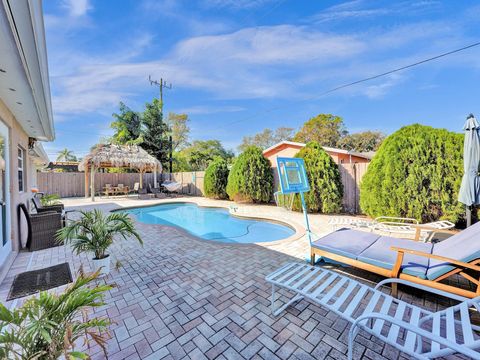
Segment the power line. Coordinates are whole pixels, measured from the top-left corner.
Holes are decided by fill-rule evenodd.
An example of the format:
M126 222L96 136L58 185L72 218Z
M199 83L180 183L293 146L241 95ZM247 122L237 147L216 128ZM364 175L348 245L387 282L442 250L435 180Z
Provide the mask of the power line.
M307 101L315 99L345 88L376 79L388 75L432 61L453 54L475 47L480 45L480 41L472 44L450 51L425 59L418 61L414 63L397 68L372 76L355 81L332 88L314 96L301 100L303 101ZM223 126L218 127L223 128L239 122L246 121L254 118L263 113L266 113L286 107L287 105L279 105L279 106L268 109L264 111L260 112L248 118L233 121Z
M473 44L451 51L435 56L401 67L373 76L356 81L336 87L326 91L317 96L322 96L341 89L358 84L364 82L379 78L387 75L407 69L428 62L450 55L456 53L463 51L476 46L480 45L480 42L478 42Z

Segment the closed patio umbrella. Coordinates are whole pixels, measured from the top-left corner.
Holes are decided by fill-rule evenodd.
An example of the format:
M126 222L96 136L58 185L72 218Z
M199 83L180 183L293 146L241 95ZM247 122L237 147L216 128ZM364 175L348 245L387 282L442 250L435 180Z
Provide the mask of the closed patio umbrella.
M464 173L459 193L459 201L467 206L467 226L471 226L471 207L480 204L480 177L479 173L480 169L480 126L478 122L472 114L470 114L467 119L464 126L465 135L464 146Z

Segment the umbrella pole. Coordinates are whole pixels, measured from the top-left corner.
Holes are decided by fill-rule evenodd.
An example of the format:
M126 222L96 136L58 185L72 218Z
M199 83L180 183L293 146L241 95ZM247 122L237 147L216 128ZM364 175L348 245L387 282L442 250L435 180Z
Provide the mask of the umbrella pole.
M472 219L472 215L471 208L470 206L466 206L466 215L467 227L471 226Z

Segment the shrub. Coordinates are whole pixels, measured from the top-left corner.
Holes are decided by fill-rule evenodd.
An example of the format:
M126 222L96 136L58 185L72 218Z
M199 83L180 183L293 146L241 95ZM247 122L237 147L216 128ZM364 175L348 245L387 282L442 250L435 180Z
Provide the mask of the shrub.
M260 148L253 146L247 148L236 160L232 168L228 177L228 182L226 191L230 199L237 201L260 202L269 202L273 194L273 175L270 163L263 155Z
M206 197L217 199L224 199L228 198L226 191L227 184L229 171L227 161L221 158L216 158L208 167L205 172L204 181L204 192Z
M337 165L331 157L322 147L318 142L309 142L295 157L304 159L308 179L310 186L310 191L304 194L308 211L312 212L331 213L339 212L341 208L343 193L343 187L339 171ZM300 196L296 195L293 207L294 210L301 210Z
M379 149L362 180L360 192L360 203L362 210L372 217L382 216L390 216L411 217L424 222L446 219L457 221L463 212L463 205L457 201L463 170L462 152L464 136L444 130L416 124L402 128L387 138Z

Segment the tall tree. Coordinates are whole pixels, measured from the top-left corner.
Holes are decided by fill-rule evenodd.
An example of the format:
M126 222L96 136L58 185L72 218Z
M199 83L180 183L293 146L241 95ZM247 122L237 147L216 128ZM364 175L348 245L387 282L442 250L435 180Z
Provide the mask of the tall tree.
M190 130L188 124L189 120L187 114L183 114L169 113L167 123L170 129L172 138L173 146L173 150L179 150L189 145L188 141Z
M246 150L249 146L257 146L263 150L281 141L287 140L291 140L293 137L294 128L281 127L273 131L270 129L264 129L263 131L252 136L243 137L242 144L237 148L242 152Z
M143 129L143 135L142 133L143 142L139 145L150 154L156 158L166 167L168 167L170 146L168 138L169 134L169 129L167 124L163 120L163 114L162 103L157 99L153 99L152 103L146 103L142 117Z
M57 155L56 161L77 161L77 159L73 152L66 148L58 152L58 157Z
M192 169L187 157L184 152L185 151L182 151L178 152L173 152L172 161L172 172L187 172L192 171Z
M348 150L360 152L365 152L376 151L379 147L385 138L385 134L381 132L377 131L365 131L363 132L353 133L343 137L339 142L338 145L341 148Z
M306 121L293 140L306 143L313 141L318 142L321 146L337 147L340 139L348 134L342 118L331 114L320 114Z
M202 141L198 140L191 143L193 144L182 151L182 152L187 158L192 170L197 171L202 171L206 169L211 161L218 157L228 160L232 159L234 155L233 152L229 151L224 148L219 140L210 140Z
M112 114L115 120L111 123L111 127L113 128L115 132L112 138L112 143L121 145L128 144L138 144L142 141L141 136L141 118L139 113L132 110L122 102L120 102L119 109L119 113Z

